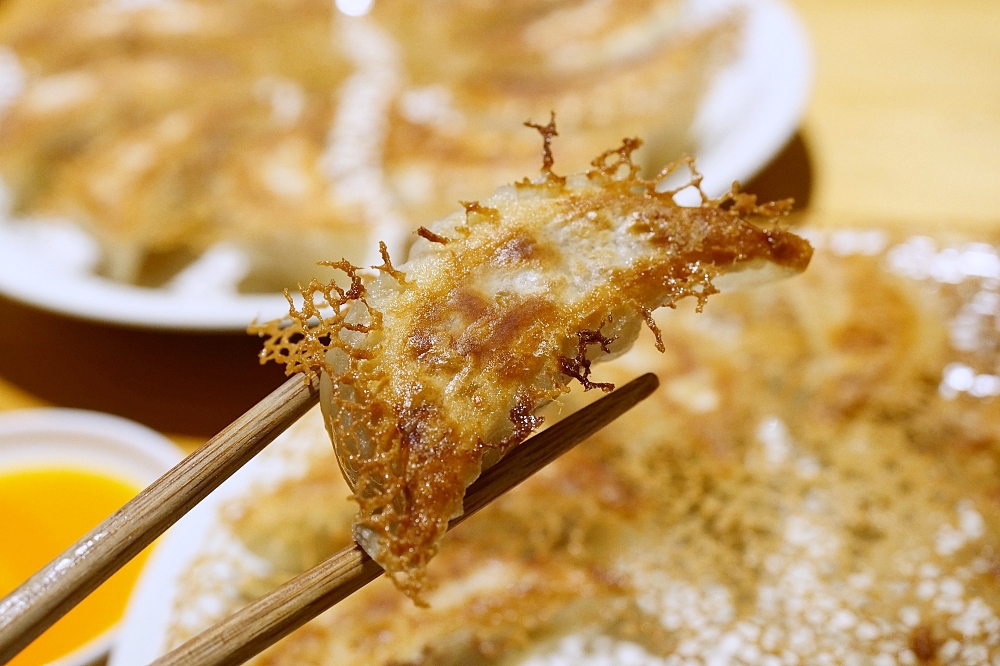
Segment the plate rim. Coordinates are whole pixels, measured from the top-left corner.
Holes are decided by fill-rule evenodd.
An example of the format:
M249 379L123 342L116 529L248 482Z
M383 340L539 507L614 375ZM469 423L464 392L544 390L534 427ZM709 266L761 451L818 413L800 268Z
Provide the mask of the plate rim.
M211 539L222 522L219 511L228 501L243 497L262 484L273 484L292 478L296 471L275 463L297 447L331 446L327 437L320 408L317 404L308 411L290 428L282 433L260 454L251 460L194 507L162 536L154 547L134 588L107 661L107 666L132 666L149 663L163 655L170 625L170 616L179 591L179 581L185 572L210 544ZM322 441L317 443L309 434L322 435Z

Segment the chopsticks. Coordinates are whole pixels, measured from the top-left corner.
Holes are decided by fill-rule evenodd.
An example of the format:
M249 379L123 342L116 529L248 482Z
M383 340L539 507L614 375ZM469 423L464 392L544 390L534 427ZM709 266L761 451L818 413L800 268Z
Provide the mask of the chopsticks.
M242 663L381 575L383 571L358 545L352 544L319 565L294 578L156 660L150 666L228 666ZM517 446L492 467L486 470L466 491L463 515L451 521L449 530L614 420L653 392L659 386L655 374L646 373Z
M0 665L6 662L151 542L318 401L316 382L307 386L300 377L295 376L169 472L0 602ZM384 571L355 544L252 603L154 662L155 666L229 665L242 663L374 579ZM450 523L450 529L630 409L654 391L659 384L654 374L645 374L521 444L478 478L467 491L463 515Z
M318 379L309 384L299 375L291 378L217 435L166 473L120 509L0 601L0 664L6 663L136 555L240 468L318 401Z

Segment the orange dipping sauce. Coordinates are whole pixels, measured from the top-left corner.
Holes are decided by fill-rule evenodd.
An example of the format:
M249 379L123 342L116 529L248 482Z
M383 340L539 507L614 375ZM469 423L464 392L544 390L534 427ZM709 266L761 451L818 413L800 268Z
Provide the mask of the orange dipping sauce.
M142 490L131 482L87 470L68 468L33 467L9 472L0 472L0 597L6 595ZM8 666L42 666L68 654L88 643L115 625L122 617L126 602L147 554L145 550L37 639L10 662Z

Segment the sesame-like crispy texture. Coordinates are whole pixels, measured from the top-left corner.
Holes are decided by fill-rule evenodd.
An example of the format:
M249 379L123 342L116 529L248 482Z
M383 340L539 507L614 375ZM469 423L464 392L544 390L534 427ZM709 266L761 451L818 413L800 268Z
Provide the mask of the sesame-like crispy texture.
M633 343L644 321L655 329L650 311L692 296L700 309L725 281L753 282L804 271L813 251L807 242L775 224L789 210L790 202L757 205L753 195L733 191L716 200L703 195L699 206L683 207L673 200L677 190L658 192L655 185L681 167L690 168L696 189L700 178L691 160L677 161L652 180L641 179L630 155L641 143L633 138L595 159L589 172L564 178L553 173L549 145L555 126L534 126L544 137L544 164L540 177L503 187L484 201L463 204L466 209L421 230L407 263L394 268L384 247L378 277L366 282L357 268L345 262L328 264L346 273L350 287L314 281L303 290L303 308L290 307L291 326L277 322L251 329L267 338L261 357L285 363L289 372L323 373L323 403L326 422L343 471L359 505L354 537L406 593L418 601L425 567L435 553L451 519L461 514L465 490L480 472L530 435L542 422L535 410L568 390L572 378L588 389L612 390L612 385L591 380L591 363L623 353Z

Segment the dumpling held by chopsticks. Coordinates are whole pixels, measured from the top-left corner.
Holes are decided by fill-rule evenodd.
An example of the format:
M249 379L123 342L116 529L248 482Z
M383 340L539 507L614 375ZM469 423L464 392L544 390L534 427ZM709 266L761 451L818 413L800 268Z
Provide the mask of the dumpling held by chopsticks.
M536 126L544 138L544 163L539 177L502 187L489 197L421 230L407 262L394 267L384 247L377 277L366 281L347 261L328 264L346 273L350 286L313 282L303 291L304 307L290 309L291 327L275 322L253 330L268 337L262 358L283 361L291 371L322 372L322 405L337 456L360 508L354 524L354 537L408 595L418 600L425 570L452 518L462 514L464 492L481 471L529 436L542 422L535 412L578 380L586 390L613 388L591 378L591 363L626 352L645 321L656 332L651 311L693 296L701 307L713 292L802 272L813 254L808 242L776 225L791 202L757 205L754 196L736 191L689 208L674 202L676 190L657 192L657 183L686 164L694 175L688 186L698 187L699 178L690 160L674 163L652 180L641 179L630 155L641 143L632 139L596 158L589 172L564 177L554 174L549 146L555 126Z

